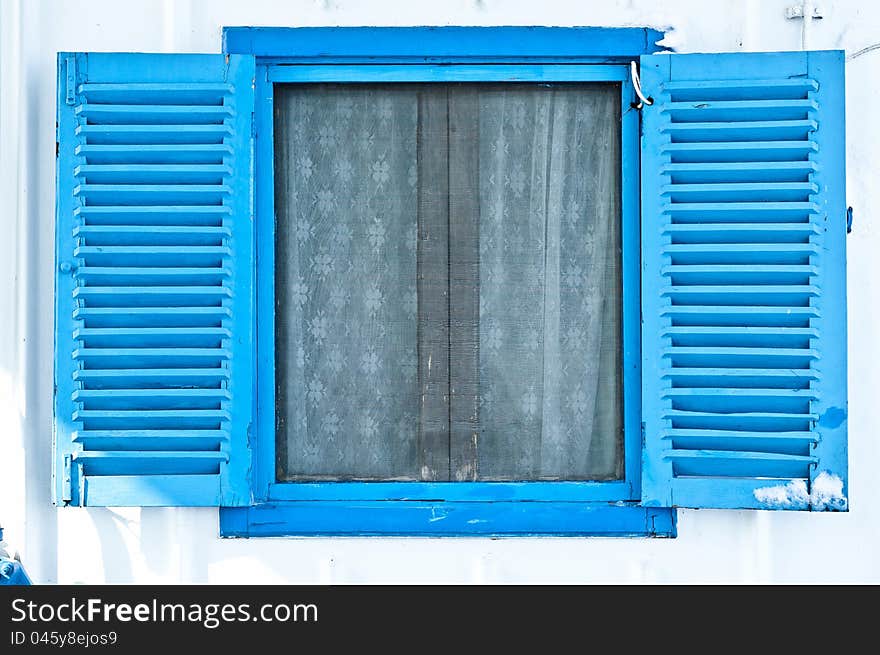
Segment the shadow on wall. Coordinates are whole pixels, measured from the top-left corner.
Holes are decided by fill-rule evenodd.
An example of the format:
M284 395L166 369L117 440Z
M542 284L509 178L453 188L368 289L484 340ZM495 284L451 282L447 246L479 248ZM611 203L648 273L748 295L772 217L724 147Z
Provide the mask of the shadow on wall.
M94 526L97 543L101 549L100 558L104 578L103 583L129 583L134 579L132 563L129 553L128 543L137 537L138 531L142 534L140 522L108 508L89 508L84 510L89 516ZM63 511L79 511L65 508ZM78 576L74 573L74 580Z
M194 528L201 522L186 508L152 507L148 508L87 508L82 510L75 508L61 510L75 512L85 511L92 523L95 547L101 551L86 566L99 564L101 580L109 584L131 583L135 580L159 583L188 582L206 582L209 575L209 556L201 550L193 539ZM90 577L98 572L93 569L81 576L75 570L69 577L78 582L82 581L95 582ZM89 545L84 543L80 547Z

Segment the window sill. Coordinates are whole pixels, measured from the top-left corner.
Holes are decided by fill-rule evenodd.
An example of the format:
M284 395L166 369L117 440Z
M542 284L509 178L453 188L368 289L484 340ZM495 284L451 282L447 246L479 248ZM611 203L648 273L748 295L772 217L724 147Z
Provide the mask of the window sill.
M249 507L220 509L220 537L335 536L412 536L429 537L452 536L466 537L547 536L676 537L676 513L674 509L650 508L628 503L499 501L493 502L442 501L288 501L276 503L265 503Z

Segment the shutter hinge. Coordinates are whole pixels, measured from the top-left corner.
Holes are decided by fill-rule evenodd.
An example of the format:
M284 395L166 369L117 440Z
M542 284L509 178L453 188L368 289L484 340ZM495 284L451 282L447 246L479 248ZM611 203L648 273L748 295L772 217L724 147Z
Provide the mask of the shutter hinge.
M71 55L66 58L66 104L71 105L75 104L76 70L76 65L75 56Z
M62 498L62 500L65 504L69 504L72 499L71 470L71 462L72 456L69 454L65 454L63 458Z
M804 1L803 4L799 5L790 6L785 9L785 17L790 20L807 18L814 19L822 19L823 15L822 10L811 2Z
M847 208L846 215L846 230L847 234L852 233L853 215L853 209L851 206Z
M78 495L77 504L80 506L87 506L86 487L85 483L86 479L84 472L82 463L77 462L77 469Z

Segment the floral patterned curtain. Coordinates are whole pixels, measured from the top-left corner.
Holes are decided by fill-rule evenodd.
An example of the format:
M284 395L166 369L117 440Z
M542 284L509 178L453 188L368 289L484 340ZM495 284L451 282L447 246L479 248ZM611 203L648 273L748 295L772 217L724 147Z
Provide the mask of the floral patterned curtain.
M613 85L285 85L276 90L276 358L277 474L279 480L459 480L610 479L622 474L622 423L620 317L619 90Z

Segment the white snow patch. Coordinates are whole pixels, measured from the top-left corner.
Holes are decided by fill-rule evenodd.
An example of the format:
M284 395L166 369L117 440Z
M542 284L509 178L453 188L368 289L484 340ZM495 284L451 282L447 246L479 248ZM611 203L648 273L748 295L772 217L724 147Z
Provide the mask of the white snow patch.
M809 505L815 510L845 510L847 506L847 499L843 493L843 482L840 477L826 472L821 472L812 483L812 491L808 492L806 482L802 480L794 480L785 485L779 485L755 489L753 493L758 501L770 507L781 508L794 508Z
M664 33L664 37L657 43L658 47L666 48L674 52L682 49L686 41L681 30L676 30L676 27L665 25L667 26L659 26L652 28L658 30Z
M757 500L762 503L774 507L783 507L783 508L806 505L809 502L810 498L805 481L801 480L794 480L785 485L778 485L770 487L764 487L753 490L754 495Z
M821 472L814 481L812 485L811 502L814 509L822 509L845 510L847 507L847 499L843 493L843 482L838 476L830 474L826 472Z

